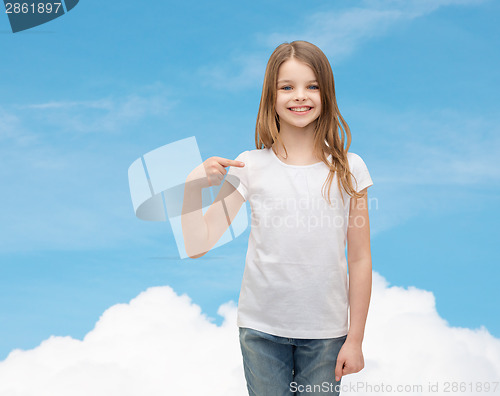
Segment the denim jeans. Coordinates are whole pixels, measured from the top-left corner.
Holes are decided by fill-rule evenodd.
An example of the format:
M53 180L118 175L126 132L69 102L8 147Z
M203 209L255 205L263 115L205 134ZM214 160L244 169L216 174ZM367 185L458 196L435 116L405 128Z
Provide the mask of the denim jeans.
M239 327L239 335L245 375L249 396L282 396L315 395L339 395L340 381L335 381L335 368L338 354L348 335L335 338L321 339L299 339L276 336L248 328Z

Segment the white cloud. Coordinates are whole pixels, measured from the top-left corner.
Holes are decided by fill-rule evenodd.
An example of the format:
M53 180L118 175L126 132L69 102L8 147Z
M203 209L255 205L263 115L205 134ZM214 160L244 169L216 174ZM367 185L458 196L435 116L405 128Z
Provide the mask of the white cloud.
M487 208L495 205L495 196L488 192L500 183L500 142L499 117L495 114L465 114L452 108L432 109L411 109L395 111L383 105L371 103L365 105L357 103L347 109L350 115L347 119L354 137L354 147L350 150L360 154L365 160L374 182L373 190L368 192L374 201L371 214L373 235L398 226L410 219L423 214L441 216L453 213L460 215L466 210Z
M22 147L26 145L32 144L35 139L33 135L26 131L19 116L11 112L0 106L0 142L2 142L2 146L6 146L6 143L14 142L18 145Z
M26 351L14 350L0 365L0 395L60 396L101 396L192 395L197 394L212 395L242 395L245 385L240 361L237 329L234 325L236 311L231 303L220 306L219 313L225 318L222 326L213 325L201 312L199 307L192 304L187 296L178 296L168 287L153 287L142 293L128 304L118 304L105 311L93 330L86 335L82 341L66 337L51 337L35 349Z
M127 304L118 304L105 311L93 330L86 335L82 341L66 337L51 337L35 349L25 351L15 350L0 364L0 396L82 396L193 395L242 396L247 394L235 321L236 309L233 303L223 304L218 311L225 319L221 326L214 325L188 297L175 295L171 287L151 287ZM374 394L360 389L356 392L349 391L349 385L356 387L367 386L427 385L429 381L438 381L442 391L445 381L473 382L484 381L498 381L500 374L500 340L491 336L485 328L473 329L451 327L436 312L434 297L431 292L414 288L389 287L384 278L374 272L372 299L364 343L365 369L360 373L343 377L344 395L353 394L360 396ZM437 392L427 393L432 395L445 394ZM477 394L473 391L466 391L470 395Z
M398 183L402 185L452 185L466 187L482 186L487 187L500 181L500 139L497 115L464 114L454 109L447 108L421 111L411 110L393 112L371 106L356 106L356 113L362 115L363 120L357 121L360 130L366 137L373 136L373 143L390 155L386 162L382 157L377 165L378 181L385 183ZM396 173L394 167L395 161L398 165Z
M478 5L487 0L366 0L361 3L362 7L353 7L342 9L334 9L310 14L293 24L288 24L292 29L266 34L262 33L256 34L256 41L263 44L264 48L259 52L234 53L228 57L224 64L208 65L200 69L200 74L204 77L209 77L208 83L216 87L226 90L240 89L250 86L255 86L262 81L266 64L273 49L281 43L296 40L305 40L313 43L320 47L337 65L353 53L365 42L371 39L385 35L392 28L401 23L406 23L414 19L431 13L443 6L464 5Z
M412 17L420 16L434 11L439 8L444 6L465 5L478 5L489 0L363 0L362 3L375 9L380 9L393 8L401 10Z
M352 8L346 10L316 13L306 17L303 23L306 27L294 32L276 33L269 35L269 45L276 46L285 41L291 41L290 37L296 37L313 43L320 47L326 54L334 59L337 64L357 49L361 42L384 34L392 25L408 16L400 10L394 9Z
M483 381L500 381L500 339L495 338L483 327L475 329L452 327L437 313L434 296L431 292L411 287L407 289L395 286L389 287L385 279L374 271L372 301L368 318L364 343L365 364L366 368L356 378L352 375L349 381L372 384L391 384L395 387L399 384L419 384L425 387L423 394L445 395L444 388L446 381L472 383ZM426 388L429 382L435 383L439 382L440 392L428 392ZM360 396L373 393L361 391L355 394ZM466 391L470 396L476 391Z
M230 56L230 72L228 65L205 65L198 70L202 82L207 86L211 86L228 91L238 91L243 88L255 85L255 83L262 80L263 78L268 56L267 54L257 53L252 54L236 52Z
M150 116L160 116L169 114L173 107L179 101L170 99L170 96L166 90L160 87L160 91L150 92L143 94L131 94L121 97L108 97L84 101L51 101L44 103L14 106L15 110L28 110L26 117L37 119L58 129L73 133L84 132L114 132L119 131L131 123Z
M131 162L138 157L137 150L148 145L148 137L153 135L155 121L159 126L175 103L162 83L137 88L137 92L120 96L98 97L92 100L53 101L31 104L16 104L0 106L0 156L2 160L0 171L0 182L5 186L5 192L0 199L0 207L9 209L3 211L0 247L3 252L37 249L68 249L111 246L129 240L132 232L147 224L130 223L129 215L133 213L126 178L126 171ZM150 225L133 239L139 243L145 242L154 232ZM135 137L135 143L131 143L130 136ZM145 123L153 130L145 130Z
M290 37L295 37L315 43L328 55L334 58L337 63L356 51L362 43L373 38L385 35L393 27L400 23L404 23L431 13L443 6L462 5L477 5L484 2L483 0L376 0L366 0L362 2L362 7L354 7L329 11L323 11L306 16L297 31L276 33L269 35L268 42L269 46L275 46L285 41L290 41Z

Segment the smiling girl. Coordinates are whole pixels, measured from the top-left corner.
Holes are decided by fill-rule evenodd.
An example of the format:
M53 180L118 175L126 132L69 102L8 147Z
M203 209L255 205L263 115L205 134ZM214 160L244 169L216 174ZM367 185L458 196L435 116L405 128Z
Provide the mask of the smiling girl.
M364 366L362 343L371 292L371 261L367 190L373 183L367 168L360 156L348 151L351 141L350 129L340 114L336 101L333 74L328 59L318 47L303 40L279 45L270 57L266 69L255 134L256 149L244 151L234 160L212 156L193 171L186 180L182 220L186 250L191 258L201 257L215 245L233 220L244 202L248 200L252 211L251 228L239 301L237 321L247 387L251 396L310 394L338 394L341 376L360 371ZM201 188L220 184L227 173L226 180L214 202L203 215L201 208Z

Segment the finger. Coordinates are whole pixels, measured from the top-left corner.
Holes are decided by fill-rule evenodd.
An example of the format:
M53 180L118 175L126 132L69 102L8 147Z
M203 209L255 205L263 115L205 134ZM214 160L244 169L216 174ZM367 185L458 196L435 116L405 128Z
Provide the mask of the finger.
M344 361L342 360L337 359L337 361L335 371L335 377L336 381L339 381L341 378L343 374L343 367Z
M230 166L243 167L245 164L243 162L234 160L227 159L225 158L217 157L218 161L222 166L226 167Z
M215 169L220 175L224 176L227 172L225 168L219 163L216 163L213 165Z
M217 174L216 177L217 182L219 185L222 181L224 176L220 174Z
M351 368L353 367L347 367L349 366L345 365L342 371L342 376L354 373L355 371Z
M224 177L224 175L220 173L217 169L214 169L208 177L210 187L211 186L220 185Z

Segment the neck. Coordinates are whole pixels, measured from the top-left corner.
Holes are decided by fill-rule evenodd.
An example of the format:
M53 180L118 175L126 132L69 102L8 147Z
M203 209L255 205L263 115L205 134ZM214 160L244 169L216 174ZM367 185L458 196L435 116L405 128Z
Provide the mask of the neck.
M289 158L307 160L314 159L314 131L315 123L312 123L304 128L285 124L280 126L280 130L279 134L282 141L286 147L287 153ZM276 151L282 158L285 157L285 152L283 147L277 142L272 145L275 147Z

